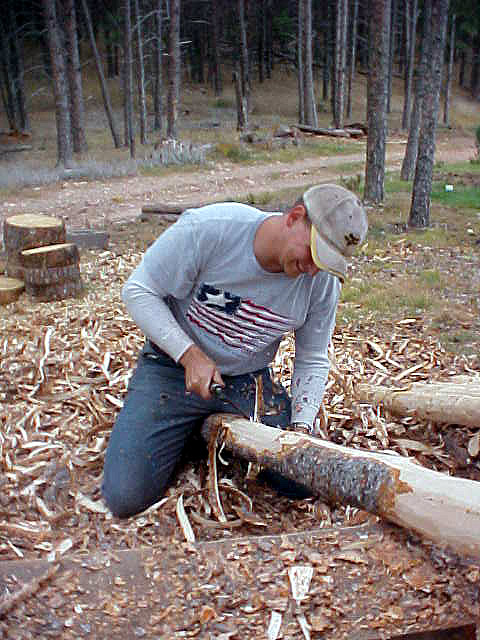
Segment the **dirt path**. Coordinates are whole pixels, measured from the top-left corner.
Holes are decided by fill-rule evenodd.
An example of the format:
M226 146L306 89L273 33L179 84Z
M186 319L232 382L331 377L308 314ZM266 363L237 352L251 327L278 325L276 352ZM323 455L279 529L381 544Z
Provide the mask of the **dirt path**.
M138 216L143 205L148 203L163 202L192 204L221 199L245 198L251 192L258 198L260 194L290 187L301 187L309 184L335 179L341 174L355 173L351 168L342 173L341 167L365 161L365 152L348 155L310 158L291 163L277 161L273 163L248 167L225 163L195 171L184 171L160 177L135 176L101 181L69 181L40 187L26 188L6 198L0 209L0 224L5 217L21 213L39 213L63 217L68 227L74 228L88 227L106 229L111 223L132 220ZM466 161L474 155L472 139L456 138L439 140L437 146L436 161ZM387 166L392 169L399 167L404 154L404 139L390 141L387 148Z

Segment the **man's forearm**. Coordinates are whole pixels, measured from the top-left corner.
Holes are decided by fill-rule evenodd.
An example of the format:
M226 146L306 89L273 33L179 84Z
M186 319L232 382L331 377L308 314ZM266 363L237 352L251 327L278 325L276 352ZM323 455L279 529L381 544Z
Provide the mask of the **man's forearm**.
M122 297L127 308L134 321L144 334L160 348L177 362L193 343L191 339L179 325L168 306L163 299L147 288L143 283L139 283L134 279L130 279L123 288Z

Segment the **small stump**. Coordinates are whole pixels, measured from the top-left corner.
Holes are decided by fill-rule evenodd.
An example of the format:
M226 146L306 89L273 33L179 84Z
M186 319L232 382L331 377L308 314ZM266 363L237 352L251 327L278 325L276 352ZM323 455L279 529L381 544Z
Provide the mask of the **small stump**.
M25 287L24 282L18 279L4 276L0 276L0 304L3 305L16 301L19 297L23 291Z
M31 214L22 214L5 219L3 232L6 255L5 272L7 276L22 279L24 275L20 255L22 251L47 245L64 243L66 232L63 220L50 216Z
M79 264L80 260L77 244L69 243L63 243L34 248L22 251L20 255L20 260L24 275L26 292L40 301L60 300L69 297L74 297L81 293L82 287Z

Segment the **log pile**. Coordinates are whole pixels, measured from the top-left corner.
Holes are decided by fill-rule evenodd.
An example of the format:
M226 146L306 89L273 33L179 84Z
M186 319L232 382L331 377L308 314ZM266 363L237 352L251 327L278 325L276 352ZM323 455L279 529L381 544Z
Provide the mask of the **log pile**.
M0 280L0 303L5 304L18 298L23 289L23 283L28 294L39 301L58 300L77 295L83 290L79 266L80 260L78 248L74 243L65 243L66 233L64 221L54 217L42 215L23 214L7 218L4 223L3 235L6 254L5 272L7 277Z

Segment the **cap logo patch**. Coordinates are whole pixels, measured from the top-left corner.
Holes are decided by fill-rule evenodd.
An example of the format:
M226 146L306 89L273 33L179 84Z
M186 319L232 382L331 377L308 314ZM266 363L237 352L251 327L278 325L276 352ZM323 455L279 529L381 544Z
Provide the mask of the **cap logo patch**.
M347 246L357 245L359 243L360 239L360 238L352 233L351 233L344 235L344 239Z

